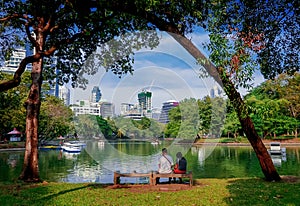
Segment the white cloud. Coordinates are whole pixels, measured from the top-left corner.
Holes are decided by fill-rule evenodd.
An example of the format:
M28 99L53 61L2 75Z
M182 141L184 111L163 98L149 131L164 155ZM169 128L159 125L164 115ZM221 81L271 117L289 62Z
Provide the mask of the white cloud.
M158 47L152 50L148 49L143 49L136 52L135 56L134 71L133 75L129 74L125 75L121 79L110 71L106 72L103 68L100 68L97 74L89 77L89 84L86 90L76 89L72 91L73 104L76 100L83 99L89 99L91 95L92 86L99 86L101 90L103 98L114 103L118 112L121 103L125 102L130 103L137 103L137 94L143 89L150 89L152 92L153 107L161 107L162 103L170 99L174 99L179 101L185 98L201 98L209 94L210 89L215 85L215 81L211 78L203 79L199 78L199 65L197 65L195 59L170 36L165 33L162 33L160 43ZM208 35L203 33L199 33L189 36L192 40L200 49L203 53L202 43L208 40Z
M152 50L144 49L136 52L135 56L134 71L133 75L129 74L119 78L111 72L107 72L103 69L99 69L97 74L89 77L89 84L86 90L76 89L73 93L73 102L79 99L89 99L92 88L96 85L100 87L102 93L102 97L115 103L117 110L121 102L137 102L137 93L146 88L151 90L153 93L153 107L161 107L162 103L170 99L175 99L179 101L185 98L200 98L208 94L209 88L206 88L205 82L198 77L199 65L195 64L195 59L192 57L170 36L165 33L161 33L162 38L158 47Z

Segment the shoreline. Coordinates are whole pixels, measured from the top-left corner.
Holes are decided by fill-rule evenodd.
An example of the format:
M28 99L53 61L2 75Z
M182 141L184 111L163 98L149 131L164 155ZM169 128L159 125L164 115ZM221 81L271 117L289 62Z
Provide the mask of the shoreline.
M214 145L216 144L218 146L250 146L251 148L251 144L249 143L194 143L193 146L208 145ZM297 143L281 143L281 146L290 147L300 147L300 143L296 142ZM269 141L268 143L264 143L265 147L269 147Z
M240 147L238 146L244 147L248 146L251 147L251 144L249 143L237 143L233 142L231 143L207 142L197 142L195 143L191 143L193 144L191 145L196 147L205 145L207 146L212 145L221 146L225 146ZM264 145L268 148L269 147L271 142L280 142L281 146L286 147L300 147L300 141L287 141L289 142L281 141L263 141ZM21 151L25 150L25 147L13 147L11 148L0 148L0 152L11 151ZM183 144L181 145L187 144L191 144L189 143L176 143L179 144Z

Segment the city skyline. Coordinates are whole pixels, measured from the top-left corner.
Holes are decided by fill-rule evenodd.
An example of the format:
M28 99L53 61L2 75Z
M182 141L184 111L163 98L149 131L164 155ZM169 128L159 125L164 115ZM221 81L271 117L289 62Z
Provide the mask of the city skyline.
M72 99L74 102L79 99L88 99L89 92L93 86L99 86L102 92L102 98L108 101L115 103L117 112L115 113L120 114L119 107L123 102L138 103L137 96L138 92L144 89L153 92L152 102L153 108L161 108L163 102L173 99L179 101L190 97L199 99L209 94L211 86L215 83L211 78L202 79L198 78L200 67L188 53L166 33L162 33L162 38L158 47L152 50L147 49L143 49L135 53L135 61L133 67L134 70L133 75L129 74L125 75L121 78L114 74L110 71L106 72L105 68L99 68L99 71L94 75L89 77L85 75L89 80L89 84L86 90L78 89L72 89ZM200 34L194 37L199 43L207 41L207 34Z
M159 46L152 50L148 49L143 49L136 52L134 57L133 74L127 74L120 78L110 71L106 72L105 68L99 68L98 72L92 76L83 75L90 81L86 90L78 89L72 89L71 95L74 102L79 99L89 99L88 95L93 86L98 86L101 90L103 99L110 102L114 102L116 109L116 113L120 115L120 107L122 103L138 103L137 94L144 89L153 92L152 101L153 108L161 108L163 102L170 100L175 100L179 102L186 98L190 98L201 99L205 96L209 96L212 88L217 84L211 77L205 78L199 78L201 67L190 54L185 51L178 43L165 33L163 32ZM208 35L200 32L191 38L197 43L199 48L202 48L202 43L208 42ZM255 76L254 86L260 84L264 79L258 72ZM242 95L248 92L244 89L239 89ZM202 49L203 53L206 52Z
M99 68L99 71L93 76L86 76L89 81L86 90L78 89L73 89L69 84L65 86L71 90L70 104L74 104L77 100L86 99L90 99L90 92L94 86L100 87L102 92L102 98L103 100L115 103L118 115L121 103L125 102L138 103L137 96L138 92L144 89L153 92L153 108L161 108L163 102L173 99L177 101L180 101L186 98L193 98L200 99L207 95L210 95L210 90L217 83L211 78L199 78L201 68L189 54L176 42L166 33L162 33L160 43L158 47L152 50L148 49L143 49L135 53L135 61L133 67L134 70L133 75L129 74L125 75L121 78L114 74L110 71L106 72L105 68ZM194 34L191 38L196 42L199 48L202 48L202 43L208 42L208 36L204 33L200 32ZM258 72L255 76L254 86L259 84L264 80ZM248 92L244 89L240 89L241 94ZM204 53L204 49L200 49Z

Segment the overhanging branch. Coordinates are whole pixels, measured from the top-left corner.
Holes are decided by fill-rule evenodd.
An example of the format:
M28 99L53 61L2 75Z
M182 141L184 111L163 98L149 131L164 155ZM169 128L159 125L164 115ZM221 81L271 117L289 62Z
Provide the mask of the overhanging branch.
M13 79L0 83L0 92L3 92L16 87L21 83L21 77L25 70L27 64L32 63L36 61L40 58L41 58L41 55L37 54L33 56L29 56L23 59L20 64L17 70L14 75Z

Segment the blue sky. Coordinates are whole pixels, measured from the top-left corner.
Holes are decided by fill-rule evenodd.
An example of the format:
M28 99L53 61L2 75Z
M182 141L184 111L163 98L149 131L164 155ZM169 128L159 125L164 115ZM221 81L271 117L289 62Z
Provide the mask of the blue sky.
M110 71L106 72L104 68L100 68L97 74L92 76L85 76L90 81L86 90L76 89L71 89L71 102L76 102L76 100L89 99L91 95L91 91L94 86L99 86L102 94L102 99L115 103L116 112L119 113L120 103L137 103L137 95L142 89L146 89L152 91L152 100L154 108L161 108L163 102L172 99L179 101L190 97L198 99L210 94L210 89L217 83L211 78L199 78L199 72L200 66L196 64L195 59L189 54L170 36L166 33L161 33L161 38L159 46L152 50L148 49L143 49L135 53L134 74L124 75L121 79ZM204 54L205 52L202 46L203 43L208 41L208 35L202 32L198 32L190 36L193 41ZM255 74L255 85L260 83L264 80L260 74ZM242 90L241 93L247 92Z

